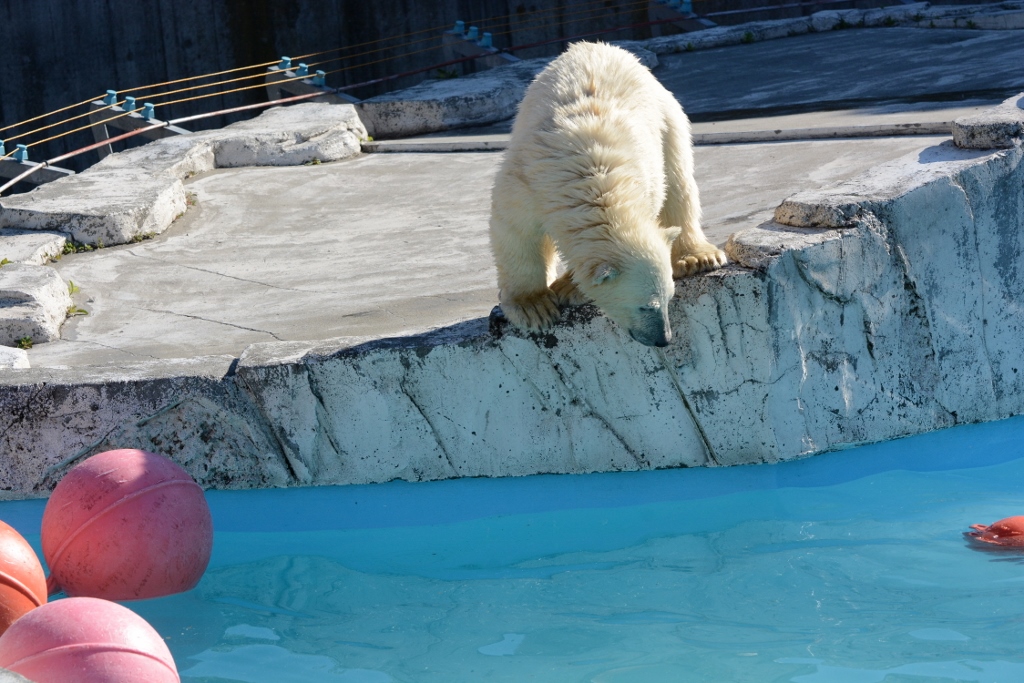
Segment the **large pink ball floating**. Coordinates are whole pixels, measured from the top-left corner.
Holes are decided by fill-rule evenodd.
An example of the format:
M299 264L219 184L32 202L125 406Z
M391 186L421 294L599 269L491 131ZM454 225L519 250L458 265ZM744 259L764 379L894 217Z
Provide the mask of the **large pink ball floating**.
M12 623L26 613L45 603L47 599L46 581L42 567L35 552L26 540L14 529L0 520L0 635L4 632Z
M972 540L1007 547L1024 547L1024 516L1014 516L999 520L987 526L976 524L969 526L974 531L966 533Z
M166 644L157 632L143 619L130 610L115 603L93 598L68 598L43 605L20 618L0 638L0 666L20 674L37 683L181 683L175 665Z
M55 488L44 510L41 538L43 553L52 573L47 583L51 594L61 590L71 596L85 596L115 600L132 600L159 597L189 590L198 583L209 562L212 549L212 518L202 490L180 466L161 456L139 450L127 449L99 453L71 469Z

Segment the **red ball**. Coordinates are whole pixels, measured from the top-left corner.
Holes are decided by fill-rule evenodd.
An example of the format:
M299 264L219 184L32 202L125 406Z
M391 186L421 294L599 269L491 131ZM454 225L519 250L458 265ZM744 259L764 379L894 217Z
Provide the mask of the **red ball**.
M0 520L0 634L6 631L14 621L29 611L47 602L46 581L44 572L35 552L24 538L14 529Z
M1009 547L1024 547L1024 516L1014 516L999 520L986 527L980 524L971 525L972 531L966 534L973 539L980 542Z
M68 598L46 604L21 618L0 637L0 666L39 683L181 683L168 646L150 624L130 610L115 603L93 598Z
M51 570L49 585L51 594L61 590L71 596L86 596L120 601L159 597L189 590L198 583L209 562L212 549L212 518L202 490L180 466L161 456L139 450L125 449L99 453L71 469L55 488L44 510L41 539L44 556Z

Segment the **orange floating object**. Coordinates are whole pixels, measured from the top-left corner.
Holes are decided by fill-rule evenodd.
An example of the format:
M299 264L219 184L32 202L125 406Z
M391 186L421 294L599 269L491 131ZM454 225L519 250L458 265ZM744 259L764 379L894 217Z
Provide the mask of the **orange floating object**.
M19 619L0 639L0 666L39 683L181 683L173 658L165 642L150 624L130 610L115 603L92 598L68 598L49 603Z
M192 589L203 575L211 556L213 535L211 514L202 489L184 469L165 457L133 448L98 453L71 469L57 485L44 510L41 538L43 553L51 572L47 585L51 594L62 590L70 596L84 596L120 601L160 597Z
M970 526L975 531L967 532L964 534L973 540L1006 547L1024 547L1024 516L1015 516L1002 519L988 526L977 524Z
M46 580L42 567L35 552L28 543L17 531L0 520L0 634L6 631L17 618L47 602Z

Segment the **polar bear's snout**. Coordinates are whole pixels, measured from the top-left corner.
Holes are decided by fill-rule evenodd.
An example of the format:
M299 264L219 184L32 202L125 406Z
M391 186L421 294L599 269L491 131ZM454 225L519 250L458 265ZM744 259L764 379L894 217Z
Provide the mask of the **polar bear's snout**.
M634 323L628 327L628 333L633 339L647 346L658 347L666 347L672 340L672 331L666 308L660 309L641 309L640 314L634 319Z

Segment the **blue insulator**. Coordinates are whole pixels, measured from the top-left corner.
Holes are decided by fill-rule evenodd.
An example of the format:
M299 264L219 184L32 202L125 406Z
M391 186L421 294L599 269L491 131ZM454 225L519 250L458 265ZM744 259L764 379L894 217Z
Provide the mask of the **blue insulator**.
M122 108L126 111L134 111L136 108L136 98L131 96L126 96Z
M112 105L116 104L117 100L117 90L107 90L106 95L103 99L104 104L108 105Z
M313 79L313 85L321 87L326 87L325 82L325 72L321 70L317 70Z
M141 112L142 117L146 120L152 120L154 117L154 104L150 103L144 103L143 108Z
M277 66L282 70L287 70L291 69L291 58L286 56L282 56L280 62Z
M465 22L460 20L456 21L452 32L459 35L463 35L465 32Z
M492 39L492 34L489 32L484 32L481 39L478 42L478 46L486 48L490 48L493 46Z
M28 150L26 144L17 144L16 149L13 155L13 160L20 162L28 162Z
M476 41L479 36L479 32L478 27L474 26L470 26L468 31L465 37L468 40L472 41Z

